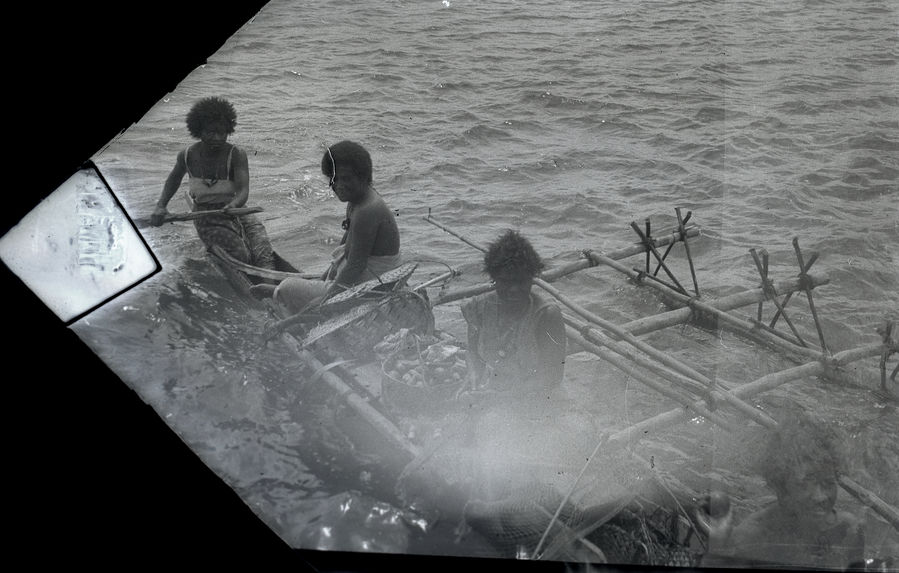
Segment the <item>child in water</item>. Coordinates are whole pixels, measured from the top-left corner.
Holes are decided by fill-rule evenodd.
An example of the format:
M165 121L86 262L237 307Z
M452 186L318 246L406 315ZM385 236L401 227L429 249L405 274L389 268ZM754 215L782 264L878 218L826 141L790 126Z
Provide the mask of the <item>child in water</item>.
M209 97L197 101L187 114L186 122L189 133L199 141L178 153L175 165L166 180L163 191L151 216L151 224L158 226L163 223L167 214L167 205L178 189L185 174L189 177L188 202L192 211L223 210L222 214L212 214L193 220L200 239L208 246L218 245L241 262L265 268L275 268L274 256L265 228L254 214L235 216L227 214L229 209L243 207L249 198L249 175L247 155L241 148L227 142L228 137L235 131L236 113L231 103L218 97Z
M776 502L750 515L735 527L729 501L725 495L718 492L711 494L711 505L698 517L709 526L709 554L703 561L702 566L787 566L842 570L863 564L865 542L860 522L853 515L834 509L838 491L838 459L833 437L826 428L803 413L794 413L772 432L763 462L763 476L777 498Z

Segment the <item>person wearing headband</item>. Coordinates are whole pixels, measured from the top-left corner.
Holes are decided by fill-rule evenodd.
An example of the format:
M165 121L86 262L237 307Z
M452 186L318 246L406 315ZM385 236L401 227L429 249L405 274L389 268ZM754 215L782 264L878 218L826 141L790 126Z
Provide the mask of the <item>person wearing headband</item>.
M372 161L369 152L359 143L344 140L326 148L321 161L321 171L329 179L329 186L340 201L347 203L346 216L342 224L344 231L339 247L332 254L332 264L319 280L292 278L285 279L274 290L272 296L290 311L294 313L354 285L377 278L383 273L398 267L402 261L400 250L400 236L395 215L372 185L373 177Z
M207 97L196 102L187 114L186 123L190 135L199 140L178 153L175 165L166 180L163 190L150 219L153 226L162 225L168 213L166 207L180 186L185 174L189 176L188 203L192 211L224 211L220 214L211 214L194 220L197 234L207 247L217 245L242 262L264 268L275 268L273 251L265 228L254 214L236 216L228 214L228 209L243 207L249 198L249 173L247 156L243 149L226 141L235 129L237 116L232 104L223 98Z

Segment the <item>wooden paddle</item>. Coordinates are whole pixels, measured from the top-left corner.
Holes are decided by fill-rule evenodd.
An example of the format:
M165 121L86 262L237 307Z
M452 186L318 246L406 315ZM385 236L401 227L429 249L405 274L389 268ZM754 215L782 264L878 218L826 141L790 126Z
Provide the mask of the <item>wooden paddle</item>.
M211 215L219 215L226 214L232 216L237 216L255 213L263 211L262 207L243 207L239 208L232 208L227 213L222 209L215 210L197 211L175 214L167 214L162 223L193 220ZM140 217L133 219L134 224L139 228L145 228L151 225L151 217Z

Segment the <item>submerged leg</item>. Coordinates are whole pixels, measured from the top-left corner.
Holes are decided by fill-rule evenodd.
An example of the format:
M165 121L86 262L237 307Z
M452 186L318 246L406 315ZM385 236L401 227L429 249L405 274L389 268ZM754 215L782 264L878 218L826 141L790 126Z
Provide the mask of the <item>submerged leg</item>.
M243 238L241 227L235 218L227 216L215 215L210 215L193 221L199 238L209 247L215 245L219 246L239 261L252 265L251 254Z
M243 228L246 245L252 259L251 264L259 267L272 269L276 268L273 250L265 228L259 219L253 214L239 216L240 223Z

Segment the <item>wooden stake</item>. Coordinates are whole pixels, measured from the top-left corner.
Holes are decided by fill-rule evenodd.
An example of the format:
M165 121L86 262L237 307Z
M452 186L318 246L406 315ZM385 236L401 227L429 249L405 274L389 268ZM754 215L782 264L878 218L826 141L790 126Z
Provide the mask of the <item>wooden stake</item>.
M646 242L647 246L650 244L651 238L651 228L650 219L646 217L645 222L645 236L640 237ZM645 272L648 273L650 272L650 250L647 248L645 256ZM661 259L659 259L659 264L662 265Z
M686 294L686 290L682 287L670 270L665 264L657 250L648 236L644 234L636 223L632 222L631 226L645 244L647 249L647 262L648 260L650 251L653 254L668 276L677 287L681 293ZM647 263L647 275L648 273L648 265ZM648 225L648 218L647 220L647 227Z
M799 276L801 277L805 274L807 274L811 267L818 258L818 252L813 252L806 263L805 267L801 271ZM780 311L775 313L769 326L772 328L774 327L780 315ZM786 296L783 302L783 306L786 307L794 293L790 291Z
M683 242L685 249L694 286L696 296L700 296L700 293L697 279L689 245L686 237L684 237ZM678 206L675 210L678 221L678 230L683 233L685 224L692 214L692 212L688 212L686 219L682 218L680 209Z
M806 286L805 290L811 311L819 337L821 348L825 353L829 352L826 345L822 328L816 312L811 289ZM805 265L802 253L798 243L798 237L794 237L792 243L796 254L800 269L805 268ZM802 279L804 273L800 275Z
M768 282L769 257L766 250L762 248L762 254L764 271L762 279L763 283L763 291ZM763 316L763 301L760 300L757 307L757 320L761 323Z
M816 359L822 357L821 353L809 348L805 348L785 341L765 331L753 327L752 323L732 316L713 307L697 299L649 281L647 285L657 289L667 296L698 311L714 316L718 319L719 325L726 326L737 332L753 339L802 357ZM589 255L595 262L609 266L636 280L637 274L621 264L596 253L590 252Z
M684 304L681 308L642 318L620 325L631 334L639 335L683 323L688 322L693 314L693 309ZM747 306L765 299L764 290L759 288L738 293L717 299L710 299L705 302L717 310L725 311ZM774 283L778 292L791 294L802 288L799 279L791 279ZM828 284L830 280L825 277L813 276L809 275L812 285L816 287Z
M441 294L432 302L432 306L437 306L491 291L494 287L490 282L456 290ZM596 264L585 254L590 251L585 251L584 260L577 261L548 270L540 275L545 281L552 282L570 274L596 266ZM633 256L644 252L646 249L644 243L636 243L630 246L610 252L606 256L613 260L618 260ZM655 239L656 245L663 246L676 243L681 240L679 232L675 231ZM698 227L689 227L687 231L687 237L697 237L702 233ZM442 229L447 229L431 216L422 219ZM451 235L456 236L454 231L447 230ZM478 245L477 249L482 250Z
M767 275L767 266L763 266L756 251L753 247L749 251L755 263L762 280L762 285L768 295L768 299L772 301L783 316L785 320L801 346L807 346L801 336L792 322L786 314L784 308L777 299L777 292L773 290Z

